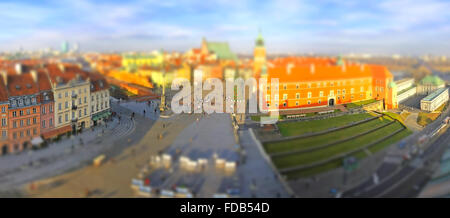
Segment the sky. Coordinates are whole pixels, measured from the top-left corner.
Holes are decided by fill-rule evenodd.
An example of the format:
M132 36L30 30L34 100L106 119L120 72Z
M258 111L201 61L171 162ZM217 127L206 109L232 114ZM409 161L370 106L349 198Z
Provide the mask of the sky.
M135 0L124 1L120 0L43 0L11 1L0 0L0 51L15 51L22 47L25 50L37 50L47 48L60 49L62 42L66 40L72 45L78 43L81 50L106 52L117 51L150 51L156 49L163 49L169 51L185 51L191 48L200 46L203 37L210 41L227 41L234 52L242 54L251 54L258 31L262 31L268 54L291 53L341 54L356 53L418 55L428 54L441 55L450 55L450 1L438 0L368 0L361 1L349 0L274 0L270 1L260 0Z

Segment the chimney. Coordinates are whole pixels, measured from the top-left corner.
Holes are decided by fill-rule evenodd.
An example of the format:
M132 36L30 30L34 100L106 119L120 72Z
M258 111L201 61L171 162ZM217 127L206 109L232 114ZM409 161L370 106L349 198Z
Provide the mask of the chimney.
M365 65L363 64L360 65L361 71L365 71L364 70Z
M60 70L60 71L64 73L65 69L64 65L61 63L60 64L59 62L58 67Z
M290 62L287 66L287 73L290 74L291 74L291 68L292 68L295 66L291 63Z
M18 75L21 75L22 73L22 68L23 68L21 63L16 63L15 66L15 70Z
M313 74L315 73L315 66L316 65L312 64L310 66L310 73Z
M341 67L342 67L342 72L346 72L346 67L344 63Z
M32 77L34 82L36 83L37 81L37 74L36 70L31 70L30 73Z
M5 84L5 86L9 85L6 83L8 83L7 76L7 72L3 70L0 72L2 77Z

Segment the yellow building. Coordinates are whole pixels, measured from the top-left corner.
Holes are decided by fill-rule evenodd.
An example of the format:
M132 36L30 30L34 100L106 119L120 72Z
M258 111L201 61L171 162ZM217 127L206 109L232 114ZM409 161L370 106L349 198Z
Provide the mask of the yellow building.
M52 65L48 67L55 104L55 128L63 128L69 130L81 129L91 127L91 114L89 109L90 91L90 77L77 66L65 66L60 64L58 65Z
M130 71L131 70L135 70L140 67L145 66L160 66L164 59L164 55L159 52L155 51L149 54L124 54L122 57L122 67Z

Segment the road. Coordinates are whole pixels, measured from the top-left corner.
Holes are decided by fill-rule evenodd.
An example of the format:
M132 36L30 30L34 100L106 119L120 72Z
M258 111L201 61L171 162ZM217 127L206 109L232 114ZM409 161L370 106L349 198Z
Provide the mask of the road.
M109 126L99 126L94 128L94 131L88 130L69 139L64 137L58 142L51 144L47 147L39 150L23 152L19 154L6 156L0 158L0 195L8 197L8 193L18 193L22 186L30 182L55 176L78 169L91 164L92 159L100 154L104 154L109 157L113 157L119 154L126 148L134 143L144 136L147 130L153 125L154 121L147 119L130 119L131 111L112 103L112 110L121 114L122 118L119 124L118 118L106 124Z
M373 179L369 178L364 182L356 187L344 193L343 197L416 197L420 190L430 178L438 163L443 152L448 147L448 143L450 139L450 131L445 131L443 134L439 135L426 148L421 154L409 161L397 161L399 162L389 161L387 157L384 163L377 169L376 173L380 179L379 184L374 184ZM442 119L448 115L448 110L447 108L446 115L442 116L435 122L426 127L423 131L415 135L419 136L425 134L429 134L441 124ZM414 141L417 138L413 135L410 140Z

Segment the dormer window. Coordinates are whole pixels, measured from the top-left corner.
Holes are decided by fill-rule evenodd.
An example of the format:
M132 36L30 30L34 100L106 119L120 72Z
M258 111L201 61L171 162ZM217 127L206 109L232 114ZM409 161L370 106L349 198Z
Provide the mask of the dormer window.
M21 90L19 89L21 88L20 85L16 85L15 87L17 90Z
M29 90L30 89L32 88L31 84L26 84L26 86Z
M91 83L90 87L92 91L94 89L94 85Z
M100 81L99 84L102 89L103 87L103 81Z

